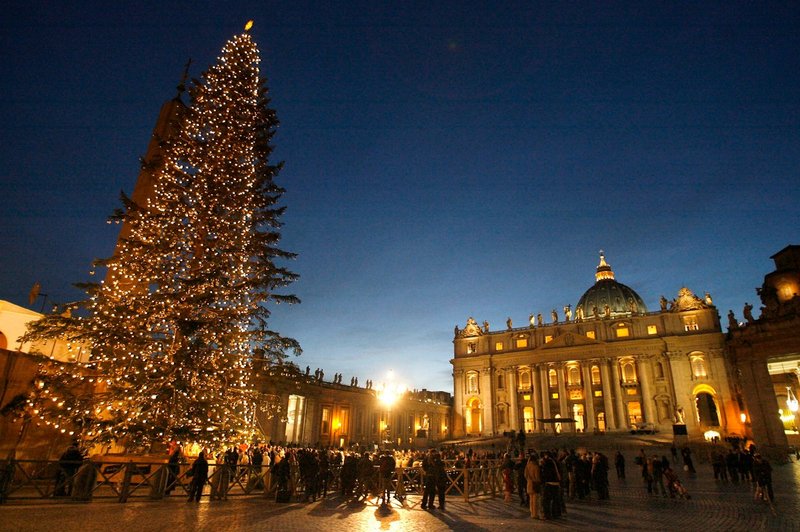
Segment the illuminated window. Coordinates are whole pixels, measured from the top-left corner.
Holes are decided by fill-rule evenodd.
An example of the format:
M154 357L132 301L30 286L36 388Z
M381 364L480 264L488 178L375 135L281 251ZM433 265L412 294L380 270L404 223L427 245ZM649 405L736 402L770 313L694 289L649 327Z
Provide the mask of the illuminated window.
M618 338L627 337L629 336L629 330L627 327L620 325L616 330L616 335Z
M595 339L595 331L587 331L586 333L586 337L591 339Z
M528 339L526 338L520 338L516 339L515 344L517 348L524 348L528 347Z
M591 381L593 385L598 385L601 383L600 370L598 366L592 366L591 371Z
M577 366L572 366L568 368L568 385L580 385L580 372Z
M625 392L629 395L637 395L637 390L634 388L627 388Z
M626 383L636 383L637 381L635 368L633 362L628 361L622 365L622 371L623 381Z
M693 376L696 378L707 378L707 372L704 357L701 355L691 356L691 363Z
M523 400L528 401L531 399L531 395L527 394L524 394L523 396Z
M479 393L478 382L478 376L477 372L469 372L467 375L467 392L475 394Z
M550 387L555 387L558 385L557 374L555 370L551 368L548 372L548 376L549 382Z
M328 407L323 407L322 412L321 430L321 434L326 434L326 435L330 433L330 429L331 409Z
M556 392L554 394L553 392L551 396L553 399L557 399L559 398L559 394Z
M658 332L656 325L648 325L647 329L647 333L650 335L656 335Z
M595 390L594 392L594 396L597 397L602 397L602 390Z
M689 316L683 318L684 326L685 331L694 331L699 330L699 326L697 320L695 316Z
M520 378L519 383L519 387L524 390L527 390L531 388L531 379L529 371L525 370L525 371L520 372L519 376Z
M604 432L606 429L605 416L604 412L598 412L597 415L597 426L599 431Z
M638 402L628 402L627 404L628 416L630 424L642 422L643 421L641 409L641 404Z
M502 351L504 348L504 343L501 341L495 343L495 350L498 351Z
M550 343L548 342L552 341L553 337L552 335L545 335L544 340L545 343Z

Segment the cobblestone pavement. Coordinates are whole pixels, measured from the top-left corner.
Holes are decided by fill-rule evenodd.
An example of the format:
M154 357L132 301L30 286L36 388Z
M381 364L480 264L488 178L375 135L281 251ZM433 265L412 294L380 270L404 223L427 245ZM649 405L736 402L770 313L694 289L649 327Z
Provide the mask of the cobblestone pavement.
M635 468L631 468L627 482L611 478L611 501L592 500L569 502L567 515L552 521L532 521L516 499L508 504L500 498L479 500L468 503L456 498L448 499L446 510L423 511L419 506L420 497L410 496L403 505L393 499L391 512L386 516L375 504L345 504L337 496L313 503L278 504L265 498L253 497L232 498L227 501L188 503L181 497L159 502L127 502L58 503L48 502L0 505L0 531L96 531L255 530L306 531L316 530L371 531L420 531L431 532L444 530L475 531L558 530L571 529L603 530L616 529L641 530L727 531L732 530L800 530L800 463L775 466L773 479L776 495L774 507L753 500L753 489L750 483L725 483L713 481L709 465L701 465L696 479L682 474L683 483L693 497L689 500L647 496Z

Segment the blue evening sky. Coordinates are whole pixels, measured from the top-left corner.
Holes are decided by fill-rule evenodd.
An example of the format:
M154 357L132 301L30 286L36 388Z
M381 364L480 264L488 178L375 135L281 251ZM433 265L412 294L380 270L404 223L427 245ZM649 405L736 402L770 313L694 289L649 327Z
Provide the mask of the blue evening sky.
M291 267L302 276L292 289L303 301L296 307L275 307L272 326L300 341L305 352L297 364L379 383L390 368L409 387L451 390L452 328L472 316L501 329L509 316L521 327L530 314L574 304L591 284L601 248L621 281L635 289L653 311L661 294L673 298L681 287L712 294L722 316L757 299L754 289L774 266L768 257L788 244L799 244L800 156L800 7L794 2L363 2L196 1L126 2L10 2L4 3L0 32L0 298L26 306L30 287L38 280L49 301L65 302L81 295L71 284L87 280L92 259L112 254L117 227L105 225L121 190L131 191L161 103L173 96L184 65L191 56L193 77L212 63L223 44L251 18L280 127L274 140L276 160L286 161L278 181L287 188L282 247L300 254Z

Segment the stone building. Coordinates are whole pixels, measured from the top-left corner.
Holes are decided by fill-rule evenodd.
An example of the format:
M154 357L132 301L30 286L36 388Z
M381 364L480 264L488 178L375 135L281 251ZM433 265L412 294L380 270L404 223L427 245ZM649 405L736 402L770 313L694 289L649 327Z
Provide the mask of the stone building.
M761 445L779 451L790 444L800 445L797 395L800 391L800 301L800 245L790 245L773 255L775 270L765 276L762 286L757 291L762 303L760 316L756 319L752 313L752 304L745 303L744 322L738 323L731 310L729 314L729 328L727 347L730 359L736 370L738 392L746 410L745 415L747 435Z
M560 320L556 309L546 324L540 313L523 327L513 328L510 319L505 330L494 331L470 318L464 328L455 328L453 368L454 372L453 436L486 435L521 429L526 432L565 431L626 431L635 426L664 431L682 433L684 428L690 438L742 436L744 428L740 419L741 409L731 388L731 369L724 356L724 340L717 311L708 293L701 299L684 286L671 301L661 296L659 311L649 311L641 297L631 288L619 282L601 252L594 283L578 300L573 317L572 305L565 306Z
M449 393L424 390L396 390L391 402L386 401L385 385L379 384L373 387L369 381L365 386L351 380L344 384L341 377L327 380L318 371L303 373L293 363L272 366L260 370L256 385L260 391L272 397L280 407L270 418L265 410L259 414L258 425L265 438L277 442L345 447L355 444L364 445L390 445L403 448L431 445L449 437L451 398Z

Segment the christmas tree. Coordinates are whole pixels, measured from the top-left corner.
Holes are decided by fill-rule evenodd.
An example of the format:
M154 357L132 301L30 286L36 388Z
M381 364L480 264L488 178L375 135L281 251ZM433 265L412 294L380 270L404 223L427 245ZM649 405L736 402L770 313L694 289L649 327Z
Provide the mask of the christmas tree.
M144 206L123 196L123 206L111 218L125 227L114 255L96 263L109 269L104 283L82 285L90 297L69 307L77 312L50 315L32 326L26 339L61 338L92 350L87 365L50 364L42 368L27 411L52 426L96 442L123 441L132 446L171 439L211 444L254 432L256 411L268 407L271 398L260 395L251 383L254 357L262 364L281 361L290 352L300 353L297 342L268 328L269 304L298 302L294 296L276 293L298 277L277 263L295 257L279 248L282 189L274 182L281 165L270 165L271 141L278 123L267 97L267 88L259 73L259 50L247 31L227 42L216 62L190 88L190 104L183 115L178 134L163 142L163 165L156 170L155 191Z

